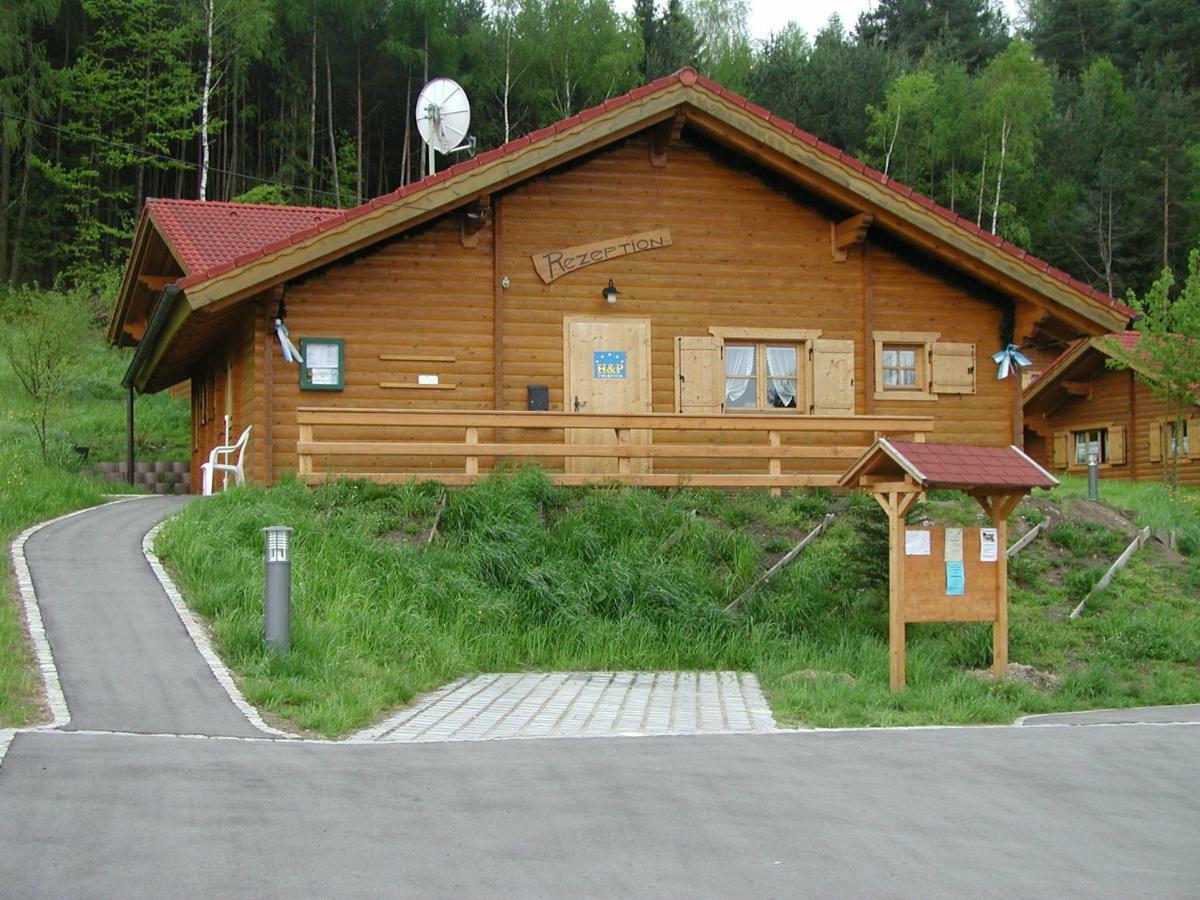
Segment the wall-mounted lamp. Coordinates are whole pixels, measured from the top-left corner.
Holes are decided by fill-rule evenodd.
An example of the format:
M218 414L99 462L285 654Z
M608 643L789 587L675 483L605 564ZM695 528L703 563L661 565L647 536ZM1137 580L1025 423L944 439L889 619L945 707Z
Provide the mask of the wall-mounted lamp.
M605 301L609 305L615 305L618 299L619 293L614 284L613 279L610 278L607 286L602 291L602 295Z

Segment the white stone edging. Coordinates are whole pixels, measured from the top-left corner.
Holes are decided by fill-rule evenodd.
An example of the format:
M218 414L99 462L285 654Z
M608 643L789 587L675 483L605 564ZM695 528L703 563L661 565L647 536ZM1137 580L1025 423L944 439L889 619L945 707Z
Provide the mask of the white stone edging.
M50 728L63 728L69 724L71 717L44 625L30 570L24 552L25 545L32 536L44 528L101 507L144 498L141 494L114 500L68 513L32 526L21 532L11 543L10 556L28 630L42 680L45 700L51 714Z
M267 734L295 740L298 736L271 726L266 723L257 709L246 700L230 671L214 650L207 626L187 606L178 588L153 550L153 542L166 522L160 522L148 531L142 540L142 552L167 597L170 601L193 643L212 673L231 701L253 727Z

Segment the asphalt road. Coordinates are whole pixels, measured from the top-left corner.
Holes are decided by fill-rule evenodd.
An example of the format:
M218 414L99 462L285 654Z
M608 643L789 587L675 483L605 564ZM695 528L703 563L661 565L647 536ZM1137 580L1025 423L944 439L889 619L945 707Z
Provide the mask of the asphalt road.
M0 889L6 896L232 896L673 897L1196 896L1200 891L1200 729L1190 725L519 741L433 745L350 746L75 734L19 734L0 768Z
M344 745L258 739L207 671L139 553L140 535L173 506L150 499L89 513L47 529L29 543L29 557L75 727L140 733L18 732L0 763L0 896L9 897L643 896L670 897L1199 896L1200 888L1200 724L1150 724L513 741L443 744ZM155 731L196 732L230 737L154 736Z

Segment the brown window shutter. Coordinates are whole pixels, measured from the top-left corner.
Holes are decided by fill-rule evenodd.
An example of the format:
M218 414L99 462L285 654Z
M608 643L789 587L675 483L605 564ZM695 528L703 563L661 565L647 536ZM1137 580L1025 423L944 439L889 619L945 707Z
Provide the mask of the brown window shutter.
M1149 457L1151 461L1158 462L1162 460L1163 456L1163 433L1164 429L1163 424L1160 422L1151 425L1148 430L1149 448Z
M1115 465L1122 465L1127 462L1126 447L1126 427L1122 425L1110 425L1108 429L1108 441L1107 446L1109 463Z
M724 365L722 359L722 338L709 336L678 336L676 340L676 412L700 415L715 415L723 412L724 388Z
M935 342L932 348L932 362L931 389L933 393L958 394L974 394L976 390L976 345L971 343Z
M854 360L854 341L848 340L816 339L813 343L813 413L817 415L853 415L855 411Z
M1056 469L1066 469L1068 461L1068 451L1069 435L1064 432L1058 432L1053 435L1053 464Z
M1191 459L1200 459L1200 416L1188 418L1187 423L1188 447L1188 457Z

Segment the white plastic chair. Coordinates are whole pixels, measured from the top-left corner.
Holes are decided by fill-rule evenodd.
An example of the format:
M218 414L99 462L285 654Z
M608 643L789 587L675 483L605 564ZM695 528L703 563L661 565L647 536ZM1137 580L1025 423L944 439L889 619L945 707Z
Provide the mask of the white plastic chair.
M243 484L245 479L243 464L244 454L252 426L248 426L234 444L219 446L212 450L208 462L201 464L202 474L202 494L207 497L213 494L213 477L215 470L233 474L236 484ZM230 463L228 459L236 453L236 462Z

